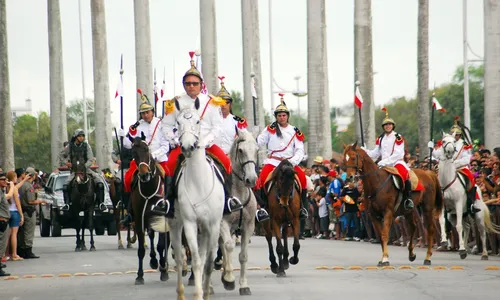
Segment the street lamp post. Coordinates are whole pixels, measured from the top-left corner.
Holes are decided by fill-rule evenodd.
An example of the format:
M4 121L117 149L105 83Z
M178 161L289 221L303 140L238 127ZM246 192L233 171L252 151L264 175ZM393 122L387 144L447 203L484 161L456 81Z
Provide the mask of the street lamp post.
M301 120L300 101L300 97L303 97L307 95L307 92L303 91L300 91L299 81L301 77L302 76L297 76L293 78L296 80L296 89L292 94L296 96L297 97L298 109L297 108L298 113L297 126L299 128L301 128Z

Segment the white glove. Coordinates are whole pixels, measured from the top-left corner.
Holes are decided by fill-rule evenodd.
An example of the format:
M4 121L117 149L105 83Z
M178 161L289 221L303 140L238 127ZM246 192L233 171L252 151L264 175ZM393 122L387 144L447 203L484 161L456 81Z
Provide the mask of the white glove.
M118 136L121 137L125 137L126 135L125 131L121 128L120 127L117 131Z
M378 162L378 166L380 167L384 167L385 165L384 161L382 160Z
M206 149L207 148L213 145L214 141L214 135L210 133L205 137L204 136L203 141L202 145L205 145Z
M434 142L433 141L429 141L428 144L428 148L434 148Z
M155 159L156 161L157 157L158 157L162 155L163 154L162 149L158 149L158 150L152 152L151 154L154 160Z

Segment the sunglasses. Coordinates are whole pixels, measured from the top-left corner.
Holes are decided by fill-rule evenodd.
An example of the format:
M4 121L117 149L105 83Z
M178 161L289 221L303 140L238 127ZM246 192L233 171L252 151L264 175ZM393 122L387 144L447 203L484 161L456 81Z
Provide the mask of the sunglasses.
M0 181L6 181L8 179L6 178L0 178Z
M477 167L479 165L475 164L470 165L473 167Z
M184 82L184 85L187 86L196 86L200 85L200 82Z

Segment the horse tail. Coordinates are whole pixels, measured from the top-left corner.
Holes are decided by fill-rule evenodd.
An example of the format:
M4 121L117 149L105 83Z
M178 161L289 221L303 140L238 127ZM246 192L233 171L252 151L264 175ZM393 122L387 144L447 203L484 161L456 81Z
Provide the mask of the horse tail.
M434 182L436 190L435 205L435 212L436 216L440 216L442 211L444 207L444 198L440 183L437 176L434 172L430 171L432 172L432 178Z
M497 225L492 223L490 214L489 210L490 209L485 206L487 205L483 205L482 210L483 212L484 210L484 221L485 227L486 227L488 232L493 233L500 234L500 226Z

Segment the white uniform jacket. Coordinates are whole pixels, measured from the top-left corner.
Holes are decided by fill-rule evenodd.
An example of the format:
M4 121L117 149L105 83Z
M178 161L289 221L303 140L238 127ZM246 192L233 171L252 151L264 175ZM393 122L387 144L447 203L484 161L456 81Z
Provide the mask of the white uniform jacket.
M145 141L148 143L150 151L154 159L159 162L163 162L169 160L167 155L170 149L168 141L163 132L162 127L161 120L154 116L150 124L140 119L140 123L136 130L129 129L128 134L133 138L137 137L141 137L141 132L143 132L146 138ZM131 141L126 137L123 140L123 146L128 149L131 149L132 145Z
M376 141L376 145L374 149L365 149L366 153L375 161L381 158L381 159L378 163L378 167L389 166L393 167L397 164L402 164L409 170L408 166L404 160L405 152L405 146L403 137L394 131L388 134L384 134L382 138L380 136Z
M227 154L229 153L237 134L236 130L243 132L247 132L247 124L245 119L235 116L229 113L223 120L221 128L220 138L214 142Z
M464 139L460 139L454 143L455 149L455 153L453 159L456 168L459 169L465 168L469 168L469 164L471 159L472 154L471 151L472 147L470 145L466 145L463 140ZM433 157L438 159L444 155L442 144L439 148L433 151Z
M257 138L257 142L259 146L266 146L268 155L263 164L270 164L276 166L278 166L282 159L287 159L295 166L299 164L304 158L304 145L303 141L304 137L300 131L293 126L289 124L285 127L281 127L278 123L273 123L265 128ZM278 126L282 134L281 138L277 136L276 129L272 126Z
M210 147L212 145L220 138L220 134L223 121L222 114L219 106L209 103L211 97L200 93L198 96L200 103L198 110L199 115L203 117L200 123L200 131L199 135L203 143L206 147ZM177 128L177 124L176 120L179 115L179 112L175 106L174 111L170 113L165 110L165 115L162 120L164 133L171 144L179 145L179 134ZM185 94L176 98L182 108L190 105L194 108L195 99L193 99Z

